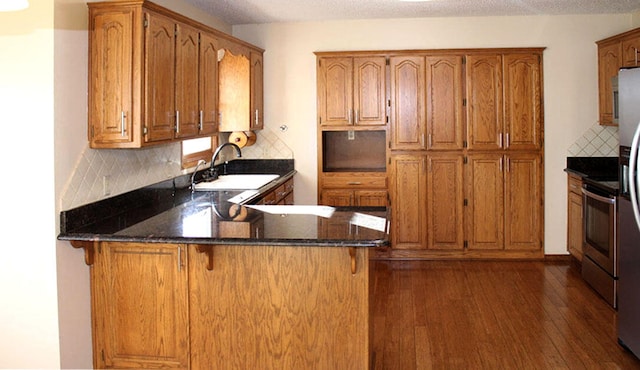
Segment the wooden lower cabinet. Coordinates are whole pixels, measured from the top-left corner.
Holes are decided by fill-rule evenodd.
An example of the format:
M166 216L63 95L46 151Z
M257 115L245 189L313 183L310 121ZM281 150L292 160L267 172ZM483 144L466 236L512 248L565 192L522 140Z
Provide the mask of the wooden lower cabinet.
M335 172L324 173L322 171L319 175L319 204L339 207L343 206L386 207L388 203L387 181L385 172Z
M371 369L372 328L370 310L370 273L368 248L317 247L310 246L203 245L103 242L94 242L91 273L94 368L243 369Z
M420 154L393 155L391 160L392 182L392 242L393 248L404 249L463 250L463 184L462 180L463 156L457 153L435 153L430 155Z
M91 274L94 368L158 368L185 369L189 367L189 322L187 245L125 243L99 243L95 254Z
M579 177L568 175L568 217L567 248L570 254L580 261L582 261L583 253L583 198L581 193L582 181Z
M387 204L387 190L357 190L341 189L337 190L333 189L331 190L323 190L321 196L321 203L324 205L337 206L335 207L346 206L378 206L385 207Z
M541 186L541 155L528 153L492 153L424 152L392 155L390 168L392 223L391 233L392 249L377 253L378 257L439 258L465 257L470 258L538 258L543 256L542 239L542 218L543 212Z

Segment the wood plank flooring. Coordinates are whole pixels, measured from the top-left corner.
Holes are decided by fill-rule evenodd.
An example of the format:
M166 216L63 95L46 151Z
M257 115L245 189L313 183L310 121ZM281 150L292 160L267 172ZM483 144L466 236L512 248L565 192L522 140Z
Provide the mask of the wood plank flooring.
M553 262L487 261L374 261L374 300L373 304L375 369L640 369L640 361L617 344L617 313L582 280L577 266L568 261Z

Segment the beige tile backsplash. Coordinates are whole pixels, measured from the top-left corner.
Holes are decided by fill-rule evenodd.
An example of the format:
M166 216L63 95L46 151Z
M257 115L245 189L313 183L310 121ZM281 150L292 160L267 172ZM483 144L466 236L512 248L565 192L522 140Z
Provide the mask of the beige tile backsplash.
M582 137L570 146L568 150L568 156L587 157L595 157L599 156L604 157L617 157L619 152L618 127L606 126L600 126L599 124L595 124L585 132Z
M66 210L120 194L162 181L191 171L181 169L181 145L177 143L142 149L90 149L87 144L76 164L74 170L63 191L60 205L62 210ZM242 149L243 158L250 159L293 159L293 152L272 132L266 129L257 133L257 139L255 144Z

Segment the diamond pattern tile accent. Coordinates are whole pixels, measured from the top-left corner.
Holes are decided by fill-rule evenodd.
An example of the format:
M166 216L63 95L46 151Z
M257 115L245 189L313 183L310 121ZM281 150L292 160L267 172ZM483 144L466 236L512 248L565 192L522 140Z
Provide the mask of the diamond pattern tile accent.
M617 157L619 153L619 149L618 128L610 126L602 126L596 124L588 130L574 143L568 148L568 156L595 157L599 156L604 157Z
M66 210L120 194L178 176L184 173L181 167L181 147L179 143L175 143L156 147L139 149L92 149L86 146L76 164L75 168L62 193L61 204L61 209ZM256 144L242 149L243 158L254 159L293 159L293 151L271 131L265 129L257 133ZM105 195L104 177L107 177L109 194Z

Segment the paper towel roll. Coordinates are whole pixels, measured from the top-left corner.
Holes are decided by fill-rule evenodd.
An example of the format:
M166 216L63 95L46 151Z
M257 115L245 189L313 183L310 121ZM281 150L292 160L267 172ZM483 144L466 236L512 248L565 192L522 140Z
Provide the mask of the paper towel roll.
M253 145L256 141L256 136L254 132L249 131L247 132L232 132L229 136L229 142L233 143L237 145L241 148Z

